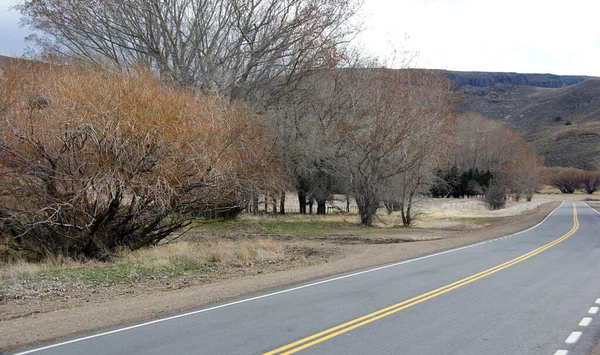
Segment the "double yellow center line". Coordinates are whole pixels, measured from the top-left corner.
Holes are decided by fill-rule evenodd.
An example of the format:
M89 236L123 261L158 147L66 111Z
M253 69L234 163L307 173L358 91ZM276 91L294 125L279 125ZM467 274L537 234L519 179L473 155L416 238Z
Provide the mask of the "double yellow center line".
M534 250L504 263L436 289L382 309L320 332L263 354L264 355L277 355L292 354L337 336L403 310L461 287L514 265L534 256L550 248L572 236L577 230L579 226L575 203L573 203L573 218L574 224L572 229L567 233L557 239Z

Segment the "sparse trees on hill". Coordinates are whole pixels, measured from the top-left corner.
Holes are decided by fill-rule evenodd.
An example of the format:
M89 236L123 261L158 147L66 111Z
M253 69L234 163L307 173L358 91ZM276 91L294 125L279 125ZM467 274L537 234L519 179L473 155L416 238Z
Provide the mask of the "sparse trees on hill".
M245 207L250 196L260 189L265 190L278 185L278 169L269 157L258 120L243 105L165 85L143 70L119 75L92 67L14 67L6 70L8 86L2 86L0 102L8 103L1 114L0 133L0 241L12 249L37 258L48 254L106 259L120 248L134 249L158 242L185 224L189 217L200 214L217 215L235 214Z

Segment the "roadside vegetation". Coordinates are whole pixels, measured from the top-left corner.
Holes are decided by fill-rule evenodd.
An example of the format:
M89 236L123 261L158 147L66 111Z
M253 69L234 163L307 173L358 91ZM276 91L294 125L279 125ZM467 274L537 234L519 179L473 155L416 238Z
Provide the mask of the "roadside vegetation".
M508 200L531 199L539 184L542 161L520 135L505 125L474 114L459 114L456 105L462 97L448 78L434 71L410 68L392 69L384 59L365 56L350 42L361 29L352 21L361 4L352 0L181 1L104 1L84 6L80 2L50 1L23 1L17 6L26 24L37 30L38 61L15 61L3 69L0 91L0 256L3 262L79 262L104 261L113 266L123 261L123 254L155 249L189 229L212 235L315 235L356 232L369 228L412 227L418 218L417 202L428 197L478 198L491 210L504 208ZM333 195L345 196L347 206L336 206L342 218L322 220L306 214L326 215ZM291 217L286 209L286 191L293 191L300 215ZM348 214L351 199L358 214ZM202 269L204 262L191 262L192 268ZM186 260L176 263L175 269L185 268Z
M590 171L569 167L553 167L544 169L544 179L546 183L558 189L561 193L570 194L580 191L586 194L591 195L600 189L600 171Z
M43 296L54 291L65 292L83 288L101 288L150 282L154 280L172 281L185 276L200 276L213 277L228 268L247 268L257 264L266 263L275 264L290 260L294 252L286 251L281 242L267 238L259 238L236 240L210 239L203 240L185 241L164 244L135 251L122 250L115 255L113 260L109 263L92 260L80 261L63 257L47 258L40 262L31 262L20 260L2 264L0 279L0 299L4 300Z
M498 222L493 211L487 211L479 201L474 199L455 202L465 206L467 210L448 210L445 200L429 200L428 213L418 217L416 227L408 229L402 227L398 211L388 215L384 209L379 212L375 227L367 228L361 225L357 213L304 216L299 214L283 216L265 216L243 215L234 220L197 220L192 223L193 229L175 239L168 238L158 245L146 247L133 251L124 248L116 252L109 262L90 259L75 259L62 256L48 257L40 261L17 259L2 263L0 275L0 302L41 299L58 300L82 294L98 293L109 294L128 292L130 287L179 289L194 284L202 284L246 274L264 273L331 261L346 254L344 246L388 244L393 244L440 239L439 233L449 233L438 229L451 225L451 231L475 230ZM490 215L480 216L482 212Z

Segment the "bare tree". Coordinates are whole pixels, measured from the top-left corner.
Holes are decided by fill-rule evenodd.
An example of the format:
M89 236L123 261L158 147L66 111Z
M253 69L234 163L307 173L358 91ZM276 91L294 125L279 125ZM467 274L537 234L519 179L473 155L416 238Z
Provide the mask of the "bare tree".
M506 203L507 195L505 184L504 182L491 181L493 182L485 190L483 199L488 208L494 210L504 208Z
M531 147L527 146L520 146L526 150L514 153L520 158L511 164L508 169L509 182L508 187L516 194L523 193L529 203L532 199L534 194L540 186L542 177L543 162L543 158L534 153Z
M409 69L395 70L377 68L365 70L357 69L348 72L351 98L351 105L344 118L336 122L336 128L341 140L340 151L343 161L342 167L358 207L362 225L371 226L377 210L384 199L386 193L401 174L417 169L426 157L436 153L435 138L442 139L444 135L449 133L448 127L453 115L452 107L454 96L448 89L448 84L430 72Z
M348 42L357 33L350 20L360 4L353 0L116 0L90 1L52 0L43 1L24 0L17 7L24 17L24 22L44 34L35 38L45 53L59 53L68 57L82 58L101 64L121 68L130 68L143 63L164 78L177 82L184 86L190 85L201 88L206 92L218 92L229 98L264 99L281 95L306 73L316 69L335 66L340 55L340 46Z
M529 201L538 187L543 160L538 156L522 136L503 123L489 119L477 114L470 113L460 116L455 131L454 141L447 153L445 166L442 170L446 176L455 181L443 181L442 184L453 185L457 196L482 194L490 188L492 181L494 186L493 194L497 195L501 192L505 192L517 197L524 193ZM472 180L478 178L479 182Z
M336 162L338 155L340 139L335 128L335 122L341 118L349 100L349 88L344 69L325 69L306 76L301 80L292 94L287 96L263 114L263 120L275 140L274 151L280 163L285 169L291 186L297 191L300 213L306 213L312 202L317 202L317 214L324 214L326 210L326 201L334 191L341 190L338 183L339 179Z
M414 167L399 175L391 185L389 191L386 195L386 202L394 207L392 210L398 210L401 214L402 224L405 226L410 226L414 220L415 214L413 207L419 198L426 196L431 186L435 180L435 172L436 168L430 159L422 159Z

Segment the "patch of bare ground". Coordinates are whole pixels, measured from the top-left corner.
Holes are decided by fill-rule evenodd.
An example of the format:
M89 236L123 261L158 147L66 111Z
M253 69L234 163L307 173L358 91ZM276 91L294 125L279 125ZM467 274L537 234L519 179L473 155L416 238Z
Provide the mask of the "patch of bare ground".
M255 238L269 238L282 244L285 257L248 264L228 265L216 263L210 271L169 278L145 279L129 284L118 284L110 287L90 286L82 284L66 288L57 284L55 290L51 286L41 293L2 299L0 305L0 352L87 333L101 329L132 323L176 313L258 292L270 290L350 271L413 258L514 233L535 225L560 203L548 202L522 212L514 216L462 219L462 227L453 230L405 228L380 229L375 232L361 230L356 233L331 233L327 235L300 236L296 235L229 235L222 238L251 240ZM189 240L206 238L201 235L187 235Z

